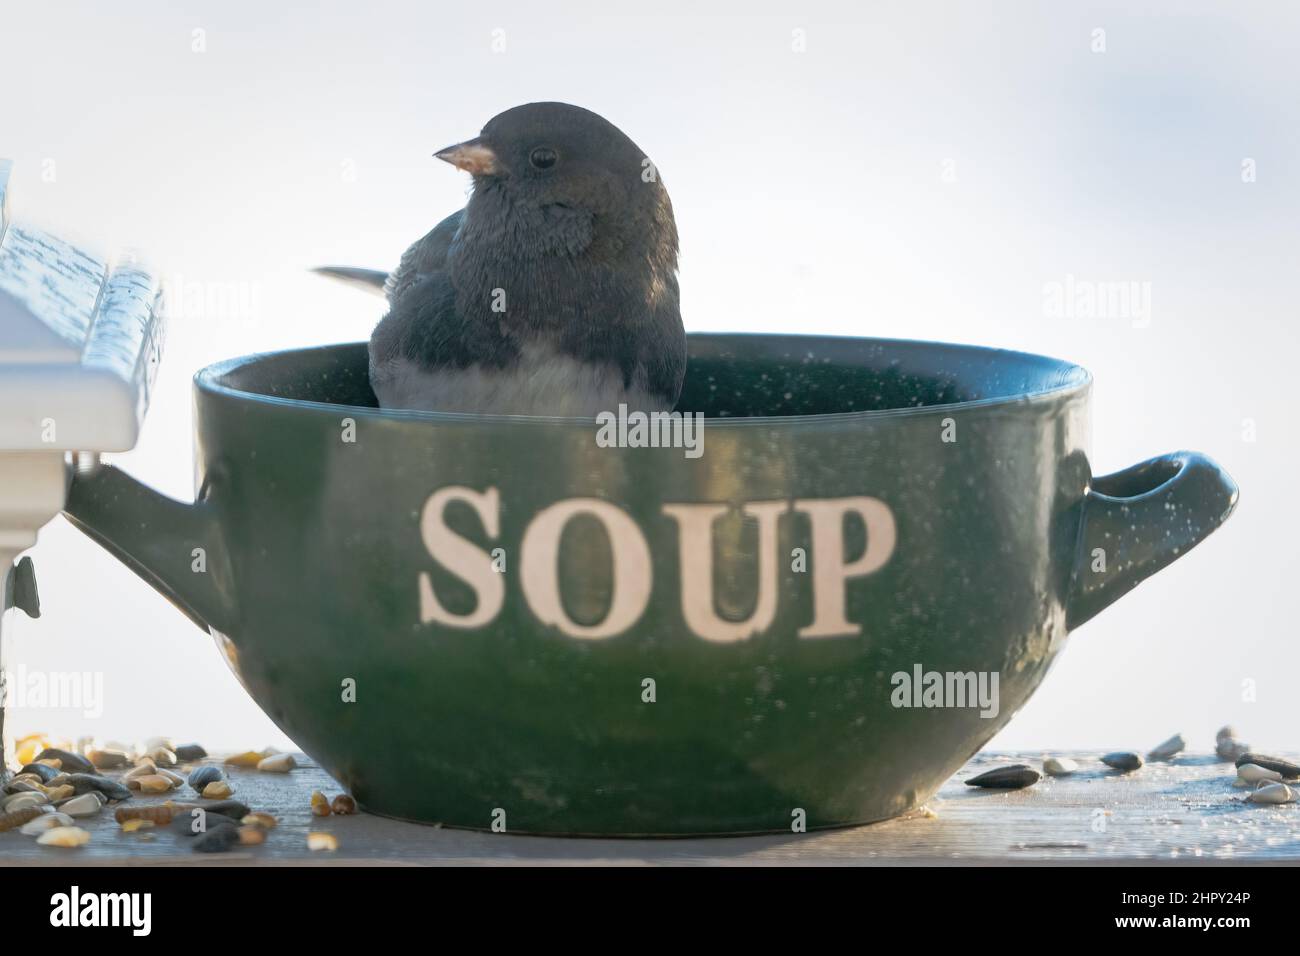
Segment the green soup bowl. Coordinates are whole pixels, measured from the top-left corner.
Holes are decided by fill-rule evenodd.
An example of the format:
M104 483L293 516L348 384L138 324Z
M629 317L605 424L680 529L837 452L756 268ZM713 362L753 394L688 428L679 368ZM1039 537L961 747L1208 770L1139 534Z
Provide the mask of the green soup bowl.
M280 727L375 814L515 833L671 835L796 831L884 820L918 806L1012 717L1040 683L1072 630L1212 532L1235 508L1237 487L1217 465L1195 452L1170 453L1100 479L1088 466L1090 375L1068 362L985 348L871 339L752 335L695 335L681 408L695 414L646 423L618 408L596 420L480 416L379 410L368 384L364 343L235 358L196 375L196 502L171 501L107 464L75 476L66 515L211 633L247 691Z

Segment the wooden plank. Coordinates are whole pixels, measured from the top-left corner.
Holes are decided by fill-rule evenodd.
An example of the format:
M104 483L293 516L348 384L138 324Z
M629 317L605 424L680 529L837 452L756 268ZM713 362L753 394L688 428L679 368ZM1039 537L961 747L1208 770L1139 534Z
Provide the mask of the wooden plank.
M0 451L127 451L135 445L160 360L163 322L159 280L129 255L111 269L107 261L45 231L12 222L3 211L9 189L10 161L0 161L0 403L6 410L0 421Z
M965 787L963 779L1003 762L1039 763L1039 755L980 754L948 782L925 811L871 826L813 833L731 838L654 840L578 839L496 834L419 825L363 814L348 817L312 818L308 798L314 788L334 796L341 788L302 754L300 768L286 775L230 770L237 799L282 819L264 846L216 855L192 853L190 840L160 829L151 841L120 832L109 809L83 825L93 833L90 845L77 850L47 849L15 831L0 835L0 864L57 865L61 863L128 865L297 864L327 865L422 864L800 865L1179 862L1300 862L1300 805L1260 806L1243 802L1244 791L1232 788L1233 767L1210 756L1181 756L1170 762L1149 764L1134 774L1119 775L1101 766L1095 753L1078 753L1082 770L1070 778L1046 778L1030 789L1006 793ZM309 829L335 833L341 847L337 853L310 853L305 844ZM131 803L162 802L163 797L137 798Z

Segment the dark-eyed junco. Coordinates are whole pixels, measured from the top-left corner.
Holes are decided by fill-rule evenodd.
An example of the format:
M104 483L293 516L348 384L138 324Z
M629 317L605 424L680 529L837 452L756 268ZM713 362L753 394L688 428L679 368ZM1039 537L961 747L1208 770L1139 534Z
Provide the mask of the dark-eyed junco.
M391 309L374 330L369 346L370 380L382 407L466 412L591 417L624 404L631 410L670 410L678 399L687 357L676 276L678 239L670 200L654 166L625 134L597 114L575 106L548 102L519 106L490 119L479 136L434 154L473 175L473 191L465 208L449 216L407 250L393 274L335 267L318 270L340 279L383 288Z

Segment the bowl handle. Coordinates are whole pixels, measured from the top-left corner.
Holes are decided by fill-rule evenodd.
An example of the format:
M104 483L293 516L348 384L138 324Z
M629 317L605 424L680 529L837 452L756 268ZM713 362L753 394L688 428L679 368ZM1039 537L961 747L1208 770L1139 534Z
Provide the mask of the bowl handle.
M165 496L112 465L99 464L90 472L75 471L63 512L70 522L116 557L169 600L205 631L216 630L227 634L235 615L233 584L213 504L205 499L187 504Z
M1079 544L1067 605L1067 629L1074 629L1199 543L1228 518L1238 502L1238 487L1229 475L1211 459L1197 452L1179 451L1145 461L1122 471L1093 479L1083 501Z

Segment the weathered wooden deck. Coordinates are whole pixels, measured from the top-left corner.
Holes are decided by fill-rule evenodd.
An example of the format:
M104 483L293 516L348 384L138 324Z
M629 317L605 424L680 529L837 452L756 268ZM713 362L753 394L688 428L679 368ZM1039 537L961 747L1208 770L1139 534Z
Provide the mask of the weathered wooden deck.
M287 775L230 769L235 797L282 820L263 846L220 854L192 853L190 840L160 828L151 840L120 832L110 808L81 825L92 832L91 844L77 850L50 849L15 831L0 835L0 865L62 863L126 865L297 864L832 864L1111 863L1127 861L1190 863L1233 862L1300 863L1300 805L1260 806L1243 802L1245 791L1233 788L1234 769L1209 755L1182 755L1168 763L1150 763L1133 774L1119 775L1099 764L1095 752L1068 754L1080 762L1080 771L1068 778L1046 778L1027 790L1008 792L975 790L962 784L965 778L1006 761L1041 766L1041 754L980 754L948 782L923 812L880 824L834 831L753 837L661 840L574 839L496 834L417 825L366 815L312 818L307 801L312 790L339 793L338 785L300 754L301 767ZM336 853L308 852L304 835L311 829L333 832L341 845ZM132 802L161 802L165 797L135 798Z

